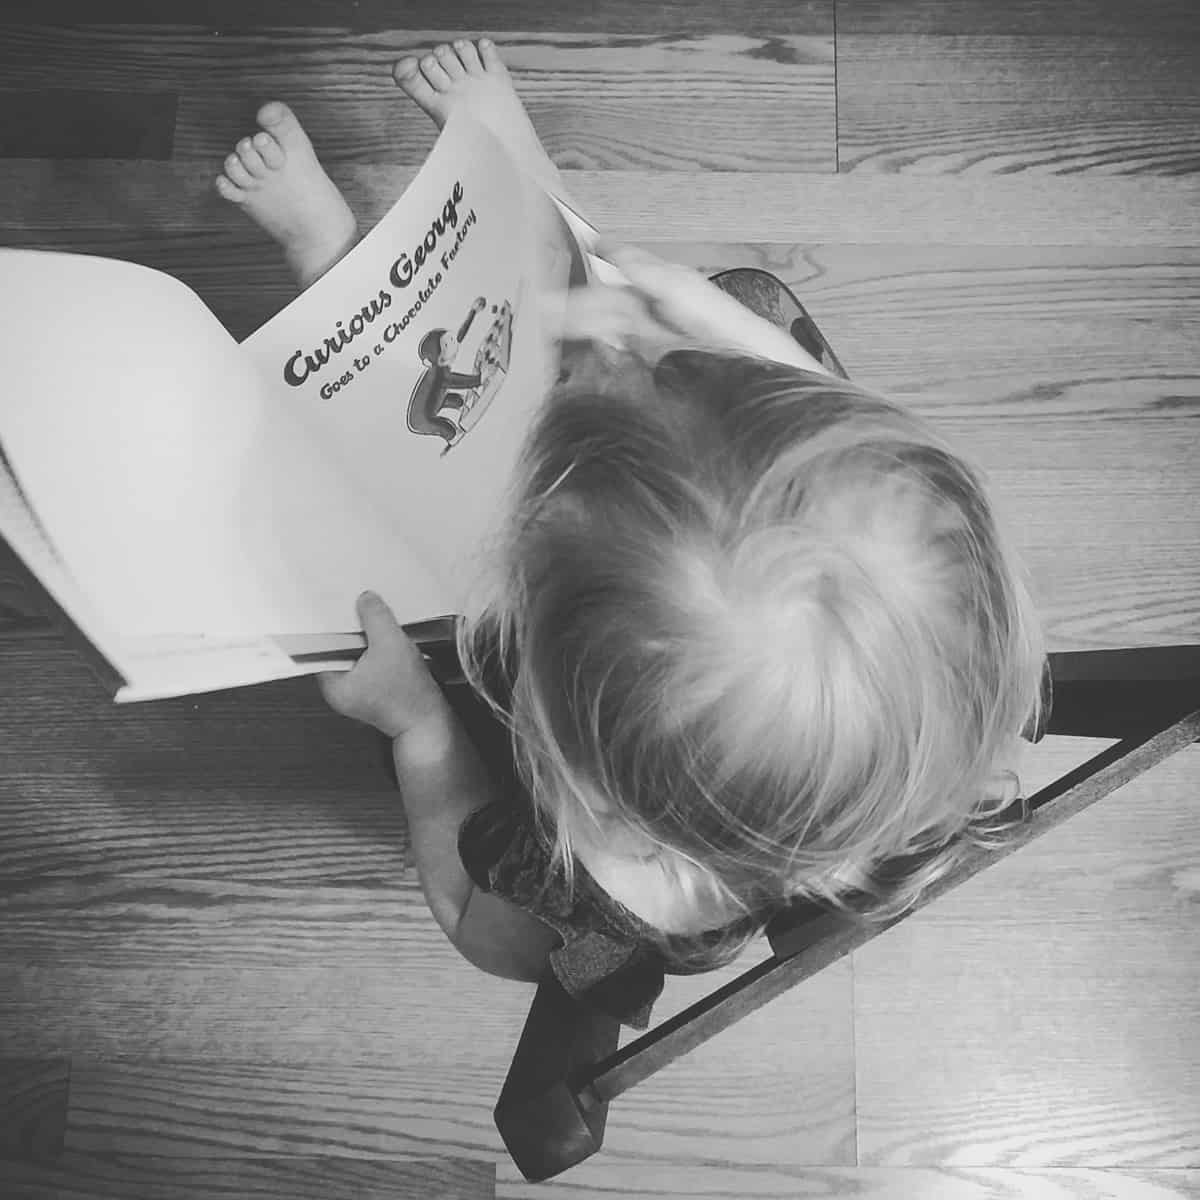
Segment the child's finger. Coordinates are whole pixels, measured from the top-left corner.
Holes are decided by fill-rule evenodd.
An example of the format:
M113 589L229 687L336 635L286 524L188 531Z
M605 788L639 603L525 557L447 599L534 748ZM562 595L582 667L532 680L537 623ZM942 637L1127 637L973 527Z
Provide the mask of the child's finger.
M344 713L346 706L346 691L349 672L323 672L316 675L316 679L320 693L327 704L336 712Z
M357 607L368 643L367 650L363 657L370 656L370 661L377 662L388 670L423 667L424 661L419 648L400 625L386 602L376 593L368 591L359 595Z
M375 593L367 591L359 595L356 606L367 641L367 648L360 663L365 659L373 662L382 657L392 662L396 655L407 655L411 644L385 601Z
M369 643L376 638L391 636L400 631L399 626L391 610L386 603L378 594L368 590L361 593L357 599L356 607Z

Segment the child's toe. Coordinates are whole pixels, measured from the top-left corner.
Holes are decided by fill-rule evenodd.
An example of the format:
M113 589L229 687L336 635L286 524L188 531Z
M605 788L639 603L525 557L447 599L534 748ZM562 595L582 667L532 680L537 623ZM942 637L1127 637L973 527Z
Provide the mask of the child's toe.
M225 173L232 182L242 189L252 189L255 184L254 178L242 163L238 155L234 153L227 156L224 162Z
M482 73L483 69L476 46L473 42L465 39L459 39L454 42L454 49L467 74L472 75L478 75Z
M215 178L215 190L225 199L234 203L243 203L247 197L247 193L237 186L225 175L221 175Z
M456 81L466 77L466 71L458 56L450 45L443 43L435 48L434 53L439 63L451 81Z
M431 86L437 91L447 91L451 85L452 81L434 55L427 55L421 61L421 69L422 73Z
M308 139L298 119L288 106L278 101L271 101L261 107L256 116L257 121L264 130L273 136L285 152L294 149L298 149L308 144Z
M256 178L261 178L266 175L268 170L261 155L250 138L244 138L237 143L236 150L239 159L250 175Z
M267 167L273 170L277 170L283 166L286 160L286 153L273 136L265 131L261 131L254 136L253 141L255 146Z
M490 71L507 73L507 70L493 42L486 38L480 38L479 43L479 54L483 67Z
M438 103L438 94L424 76L416 59L408 58L397 61L393 69L393 78L396 84L420 106L427 110Z

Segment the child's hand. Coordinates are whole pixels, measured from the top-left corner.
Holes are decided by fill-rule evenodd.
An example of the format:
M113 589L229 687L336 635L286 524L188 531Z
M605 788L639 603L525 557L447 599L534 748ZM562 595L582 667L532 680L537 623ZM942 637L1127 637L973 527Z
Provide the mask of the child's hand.
M364 592L357 600L357 610L363 622L368 647L350 672L326 672L317 676L320 691L330 707L342 715L370 724L393 739L412 730L427 720L441 718L446 710L446 703L419 650L400 627L385 602L374 593Z
M731 350L811 368L818 366L785 332L755 314L694 269L664 260L642 249L601 241L594 252L619 269L629 282L627 286L595 283L567 291L561 338L568 341L595 340L650 356L680 344L696 344L716 350Z
M704 341L726 339L731 336L730 324L751 316L744 307L695 269L663 259L645 250L603 239L596 246L596 254L620 270L629 281L634 295L661 329L686 337Z
M628 284L593 281L589 286L569 289L566 293L560 337L565 341L598 341L620 349L645 348L648 344L691 336L702 336L694 320L689 324L685 311L683 324L674 319L677 310L688 303L670 299L673 293L683 293L700 284L712 287L703 277L687 268L664 262L645 252L601 241L596 252L620 270L629 280Z

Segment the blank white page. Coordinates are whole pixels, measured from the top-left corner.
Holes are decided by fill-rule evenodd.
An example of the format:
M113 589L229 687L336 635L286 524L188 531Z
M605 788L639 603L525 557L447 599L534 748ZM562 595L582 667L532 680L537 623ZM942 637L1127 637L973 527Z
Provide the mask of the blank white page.
M402 622L446 612L446 594L397 541L396 531L346 484L319 444L284 412L231 336L193 292L175 278L137 265L94 257L36 251L0 250L0 357L5 370L0 399L0 433L15 474L60 557L103 621L121 634L303 634L358 629L353 599L369 586L390 602Z

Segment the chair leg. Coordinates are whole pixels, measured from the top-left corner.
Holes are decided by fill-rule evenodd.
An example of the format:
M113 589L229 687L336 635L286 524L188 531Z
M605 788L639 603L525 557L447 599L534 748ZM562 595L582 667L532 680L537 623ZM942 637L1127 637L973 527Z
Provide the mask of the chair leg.
M616 1051L621 1023L613 1017L581 1005L549 973L539 984L494 1113L495 1124L515 1164L531 1183L548 1179L585 1160L602 1147L608 1102L594 1102L583 1085L596 1063L606 1060Z

